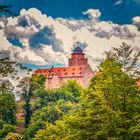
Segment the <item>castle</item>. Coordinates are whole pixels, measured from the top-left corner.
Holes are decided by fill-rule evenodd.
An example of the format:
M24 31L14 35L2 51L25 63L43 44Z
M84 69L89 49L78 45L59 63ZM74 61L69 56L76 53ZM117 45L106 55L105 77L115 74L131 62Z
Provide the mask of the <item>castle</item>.
M96 71L93 71L88 63L88 59L86 58L84 52L83 54L83 50L79 47L75 47L71 55L71 58L68 59L68 67L55 67L43 69L37 69L35 72L35 74L39 75L43 75L46 76L45 87L49 89L50 88L57 88L61 87L61 85L65 82L69 81L70 80L75 80L79 83L82 84L80 85L86 88L87 86L88 88L89 82L94 75L96 74Z

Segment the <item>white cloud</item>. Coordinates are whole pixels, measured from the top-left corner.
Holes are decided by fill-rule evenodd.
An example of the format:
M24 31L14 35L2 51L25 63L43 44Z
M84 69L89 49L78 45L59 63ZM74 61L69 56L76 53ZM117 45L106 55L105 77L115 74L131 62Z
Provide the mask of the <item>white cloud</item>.
M139 29L140 27L140 16L137 16L132 19L134 25L136 25Z
M41 13L41 11L35 8L31 8L27 10L25 9L21 10L20 15L22 16L26 15L30 15L32 18L36 19L37 23L38 21L41 26L42 27L46 26L47 25L52 24L53 20L53 18L51 17L47 17L47 15Z
M123 3L123 0L118 0L117 3L116 1L114 5L119 5Z
M94 20L96 20L100 18L101 14L101 12L97 9L90 9L85 12L83 12L84 15L88 15L89 17L89 19Z
M27 10L22 10L19 16L15 18L7 18L7 24L2 24L3 28L0 32L0 39L3 41L0 41L0 50L3 51L4 55L9 55L13 59L20 61L18 62L30 63L38 65L45 65L49 64L50 65L60 63L67 64L67 60L77 40L81 46L85 48L85 52L87 57L89 58L89 63L94 69L104 57L104 51L110 50L112 46L113 47L119 47L123 41L129 44L138 49L140 49L140 36L139 25L140 21L139 17L132 18L133 24L125 25L121 25L113 23L109 21L100 21L101 12L97 9L90 9L83 13L84 14L88 15L89 19L81 19L79 20L75 19L53 18L43 14L37 9L33 8ZM22 44L23 44L24 48L17 47L7 40L7 37L14 37L19 39Z

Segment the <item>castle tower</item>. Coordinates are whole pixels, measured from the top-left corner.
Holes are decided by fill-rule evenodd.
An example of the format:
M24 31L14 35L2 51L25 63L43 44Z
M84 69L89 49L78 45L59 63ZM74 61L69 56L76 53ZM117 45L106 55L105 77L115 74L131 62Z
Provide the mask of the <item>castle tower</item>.
M71 55L71 59L70 57L68 61L69 66L87 66L88 65L87 58L85 58L85 54L84 54L82 49L80 47L76 47L73 51Z

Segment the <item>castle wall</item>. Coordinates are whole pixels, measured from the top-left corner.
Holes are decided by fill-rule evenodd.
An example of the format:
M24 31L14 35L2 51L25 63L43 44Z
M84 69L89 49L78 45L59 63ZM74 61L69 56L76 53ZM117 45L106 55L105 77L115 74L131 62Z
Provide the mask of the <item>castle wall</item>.
M54 77L51 79L46 79L45 83L45 87L49 89L54 88L58 88L62 86L62 84L68 82L70 80L75 80L82 86L84 86L83 79L83 77L74 77L64 78L60 78L56 76L52 76Z
M96 72L97 71L93 71L89 65L88 66L83 78L83 87L85 87L85 88L89 86L90 80L95 76Z
M86 70L83 76L79 76L67 77L63 77L59 78L58 75L53 75L53 77L49 79L46 79L45 86L47 88L58 88L62 86L62 84L70 80L76 80L79 84L85 88L88 87L89 83L89 82L91 79L96 73L91 69L89 65L88 65Z
M61 84L59 77L56 75L55 75L51 78L53 79L46 79L45 83L45 87L49 89L54 88L59 88L61 86L60 82Z

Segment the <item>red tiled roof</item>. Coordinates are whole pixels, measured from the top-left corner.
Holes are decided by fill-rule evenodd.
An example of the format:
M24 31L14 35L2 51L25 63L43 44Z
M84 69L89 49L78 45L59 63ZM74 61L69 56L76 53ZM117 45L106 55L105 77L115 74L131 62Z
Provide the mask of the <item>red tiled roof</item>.
M41 74L47 77L48 78L52 78L53 75L56 75L61 78L71 77L75 77L84 76L84 74L87 68L87 66L72 66L68 67L59 67L53 68L43 69L39 69L34 72L37 74Z

